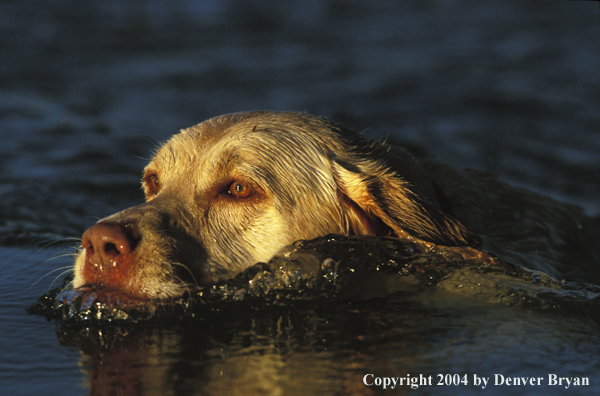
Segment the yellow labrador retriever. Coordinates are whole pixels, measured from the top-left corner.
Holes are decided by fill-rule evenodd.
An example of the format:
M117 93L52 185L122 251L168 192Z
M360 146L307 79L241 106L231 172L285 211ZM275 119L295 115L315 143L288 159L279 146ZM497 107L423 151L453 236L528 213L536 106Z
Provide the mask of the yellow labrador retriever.
M73 287L90 285L142 299L162 299L176 296L233 276L257 262L267 261L282 248L300 239L309 239L328 234L391 236L411 241L426 250L453 249L465 256L477 257L491 264L503 264L491 251L506 261L543 270L557 277L599 281L598 251L591 248L598 235L590 219L580 214L578 210L528 192L510 187L486 175L474 172L460 172L436 163L419 163L403 150L365 140L362 136L328 120L303 113L279 112L249 112L216 117L180 132L160 148L144 172L143 180L146 202L101 220L82 235L82 247L76 259Z

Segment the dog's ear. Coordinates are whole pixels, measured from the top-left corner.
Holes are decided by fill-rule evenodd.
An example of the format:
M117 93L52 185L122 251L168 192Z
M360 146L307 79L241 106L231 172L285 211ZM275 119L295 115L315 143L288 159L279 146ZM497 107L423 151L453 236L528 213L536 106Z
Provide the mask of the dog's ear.
M450 215L443 212L442 207L432 203L428 193L423 186L430 180L421 180L424 171L410 158L402 164L402 168L413 167L408 172L416 182L410 182L404 177L389 169L382 160L365 156L333 159L333 172L338 191L338 197L344 213L345 227L349 234L394 235L403 239L418 239L448 246L478 246L480 242L479 237ZM432 195L436 194L432 186Z

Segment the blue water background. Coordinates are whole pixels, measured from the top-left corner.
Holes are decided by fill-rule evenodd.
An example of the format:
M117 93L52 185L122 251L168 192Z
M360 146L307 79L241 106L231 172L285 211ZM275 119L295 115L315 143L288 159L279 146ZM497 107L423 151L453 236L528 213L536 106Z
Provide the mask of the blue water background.
M98 219L141 201L140 173L157 143L183 128L222 113L265 109L306 111L327 117L372 136L391 135L421 155L432 157L459 167L470 167L497 173L501 179L581 206L588 214L600 214L600 5L596 2L538 1L383 1L321 0L286 2L225 0L172 2L121 0L75 2L8 0L0 4L0 261L0 390L7 395L89 394L89 363L76 348L59 345L53 323L25 313L25 308L49 288L71 263L70 257L47 260L73 251L69 246L48 244L77 237ZM422 324L446 328L423 349L407 354L422 363L418 370L527 373L546 376L550 370L594 377L593 387L582 389L539 388L537 394L593 394L600 391L598 326L587 322L495 308L468 315L467 308L453 318L420 318ZM334 394L346 361L340 356L315 353L279 355L282 359L305 359L306 363L281 388L301 392L312 372L307 368L323 369L324 379L316 385L333 384L324 394ZM392 341L371 351L355 350L356 373L372 368L400 371L406 346ZM439 389L421 389L421 394L442 394ZM462 394L484 394L474 389L460 389ZM485 389L485 394L499 394L506 389ZM532 394L530 389L514 389L515 394Z

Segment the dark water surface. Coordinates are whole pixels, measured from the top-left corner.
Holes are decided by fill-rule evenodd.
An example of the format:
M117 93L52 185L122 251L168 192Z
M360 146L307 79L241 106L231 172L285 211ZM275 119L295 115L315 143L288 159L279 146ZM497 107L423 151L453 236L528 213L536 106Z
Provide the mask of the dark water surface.
M460 167L471 167L497 173L501 179L583 207L588 214L600 214L600 7L597 2L535 1L358 1L248 2L231 0L174 2L114 0L77 2L5 1L0 4L0 258L0 390L6 395L137 394L159 395L178 394L493 394L596 394L600 392L600 328L596 316L575 310L571 313L486 302L439 288L424 289L415 295L332 304L317 302L255 310L233 306L189 322L163 326L89 330L86 336L73 337L39 316L25 314L25 308L61 280L72 261L69 257L49 260L73 250L64 244L102 217L142 201L139 183L141 171L157 142L184 128L216 115L243 110L306 110L375 136L390 134L417 152ZM387 391L362 384L364 374L399 377L444 374L468 374L469 385L406 387ZM492 376L545 377L543 386L473 386L473 375ZM591 385L584 387L547 386L548 376L589 377Z

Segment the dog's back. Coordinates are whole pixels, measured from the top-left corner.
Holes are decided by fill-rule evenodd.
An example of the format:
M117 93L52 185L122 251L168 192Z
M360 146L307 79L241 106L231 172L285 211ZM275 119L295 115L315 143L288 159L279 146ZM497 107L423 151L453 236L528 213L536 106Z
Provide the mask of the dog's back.
M422 165L443 191L453 215L467 227L482 237L483 248L497 254L505 260L524 267L542 271L556 278L586 282L600 283L600 219L584 215L580 208L562 203L522 188L515 187L500 181L494 176L483 172L472 170L458 171L446 165L426 160Z

